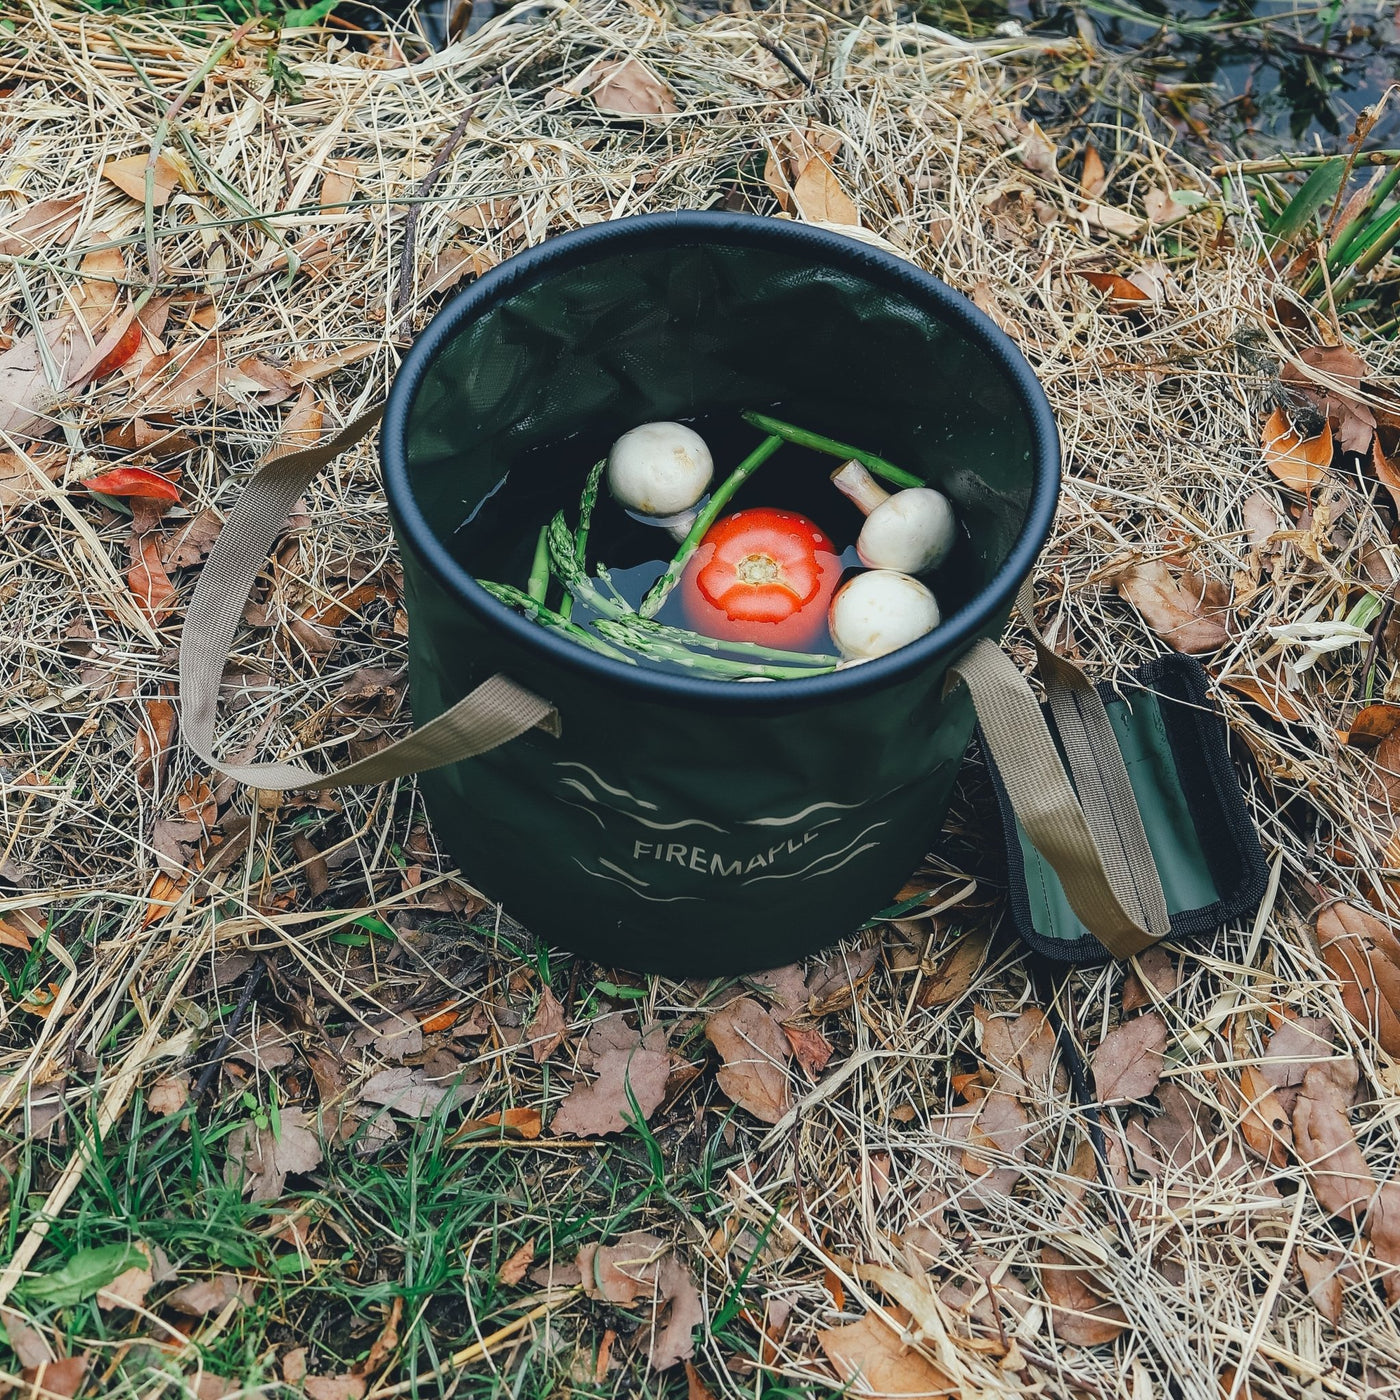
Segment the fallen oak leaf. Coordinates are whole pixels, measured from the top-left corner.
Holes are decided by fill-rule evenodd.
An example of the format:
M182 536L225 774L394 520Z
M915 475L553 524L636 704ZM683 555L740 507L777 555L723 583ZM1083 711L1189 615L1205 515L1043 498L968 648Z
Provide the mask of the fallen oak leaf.
M1349 747L1367 750L1374 748L1400 725L1400 705L1384 703L1367 704L1355 714L1341 741Z
M782 1029L790 1043L794 1056L813 1081L828 1064L834 1048L816 1026L800 1027L784 1023Z
M159 1300L161 1305L171 1307L189 1317L201 1317L219 1311L233 1299L247 1304L253 1300L254 1292L252 1283L231 1273L219 1273L209 1279L195 1281L177 1288Z
M664 1099L670 1071L670 1056L666 1052L636 1044L628 1048L607 1049L595 1062L597 1077L594 1081L577 1083L557 1110L550 1129L557 1135L591 1137L620 1132L633 1124L639 1114L643 1122L649 1121Z
M549 987L545 985L542 989L538 1007L527 1028L532 1057L537 1065L547 1059L563 1041L568 1029L568 1022L562 1005Z
M1294 428L1280 408L1275 408L1263 427L1261 444L1264 462L1269 471L1285 485L1302 494L1307 494L1327 479L1333 455L1333 442L1330 424L1324 424L1322 431L1312 438L1304 439Z
M793 187L793 199L805 219L810 222L860 225L860 219L856 206L843 189L834 171L824 155L818 154L805 164Z
M845 1388L843 1393L853 1396L893 1397L935 1396L957 1394L959 1390L948 1377L876 1314L870 1312L852 1324L818 1330L817 1341ZM890 1313L903 1324L902 1309L890 1308Z
M146 176L150 158L147 153L105 162L100 174L130 198L144 204L146 199ZM171 197L176 187L182 183L182 168L170 157L162 153L155 155L151 201L154 208L162 208Z
M1229 634L1221 618L1218 597L1212 600L1210 585L1204 584L1197 594L1190 591L1172 575L1163 561L1155 560L1135 565L1119 573L1113 581L1120 594L1135 607L1152 629L1174 649L1185 654L1196 654L1217 651L1229 642Z
M528 1140L540 1138L542 1131L541 1113L533 1109L504 1109L493 1114L464 1121L447 1141L447 1145L454 1146L461 1145L464 1141L483 1138L489 1133L503 1137L507 1136Z
M1085 201L1096 200L1106 188L1108 181L1103 162L1096 149L1091 143L1085 147L1079 185L1080 194Z
M986 959L990 943L990 934L969 933L963 937L943 959L933 974L926 978L917 998L917 1005L922 1008L952 1004L962 999L972 987Z
M1153 301L1148 293L1124 277L1117 274L1080 269L1076 273L1097 290L1105 293L1110 304L1120 303L1115 309L1126 310Z
M403 1294L397 1294L393 1299L384 1324L365 1357L354 1366L352 1375L368 1376L380 1371L398 1347L399 1337L398 1329L403 1309Z
M1046 1245L1041 1249L1039 1278L1050 1310L1052 1326L1056 1335L1075 1345L1092 1346L1113 1341L1128 1325L1127 1315L1118 1304L1103 1299L1093 1288L1093 1276L1086 1268L1071 1264L1067 1256L1052 1246Z
M143 328L137 317L136 309L132 306L95 347L89 359L73 376L72 387L79 387L100 379L126 364L136 353L143 340Z
M649 1359L652 1366L662 1371L694 1355L693 1329L706 1319L691 1273L661 1238L644 1232L630 1232L612 1246L584 1245L576 1259L585 1296L626 1308L641 1305L646 1309Z
M1296 1250L1299 1267L1308 1295L1321 1314L1335 1327L1340 1325L1343 1308L1343 1283L1336 1258L1330 1254L1316 1255L1300 1245Z
M1245 1104L1240 1126L1245 1142L1265 1161L1280 1167L1286 1165L1293 1140L1291 1121L1274 1092L1270 1083L1257 1067L1246 1065L1241 1071L1239 1088Z
M176 723L176 709L170 699L158 698L146 701L143 708L143 722L138 727L133 748L136 781L140 786L150 789L159 788L173 746Z
M1105 1036L1091 1057L1096 1102L1103 1106L1131 1102L1145 1097L1155 1089L1160 1079L1166 1045L1167 1028L1164 1019L1156 1012L1146 1012L1116 1027Z
M592 66L580 79L581 90L588 93L601 112L625 116L669 116L679 111L672 91L653 71L638 59L630 58L620 61L603 61Z
M1273 718L1284 723L1299 723L1303 718L1303 714L1277 678L1246 675L1228 675L1219 678L1219 683L1244 695L1259 705Z
M88 1364L87 1353L44 1362L33 1368L24 1368L22 1379L25 1383L24 1395L38 1400L64 1400L77 1395L83 1384Z
M1349 1111L1360 1075L1355 1060L1337 1056L1309 1067L1293 1113L1294 1142L1299 1159L1308 1170L1307 1179L1320 1206L1331 1215L1345 1216L1359 1224L1376 1193L1376 1182L1351 1128Z
M277 1200L281 1195L288 1174L313 1171L322 1161L322 1148L312 1127L313 1121L302 1109L283 1109L279 1116L278 1132L251 1124L238 1125L228 1136L225 1180L230 1187L241 1183L244 1195L257 1200Z
M536 1247L534 1237L528 1239L520 1246L502 1263L497 1272L497 1276L500 1282L508 1286L516 1286L523 1280L533 1260Z
M367 1392L367 1382L364 1376L347 1373L333 1375L306 1375L301 1384L307 1400L362 1400Z
M721 1008L706 1023L705 1034L725 1061L716 1078L720 1088L733 1102L766 1123L775 1124L786 1114L790 1101L787 1065L793 1051L778 1023L753 998L741 997Z
M1379 434L1372 438L1371 449L1371 466L1376 478L1389 494L1396 512L1400 514L1400 472L1384 453L1381 446Z
M1368 910L1340 900L1325 907L1316 918L1316 935L1326 963L1339 983L1345 1007L1354 1020L1374 1038L1389 1055L1400 1056L1400 942L1384 922Z

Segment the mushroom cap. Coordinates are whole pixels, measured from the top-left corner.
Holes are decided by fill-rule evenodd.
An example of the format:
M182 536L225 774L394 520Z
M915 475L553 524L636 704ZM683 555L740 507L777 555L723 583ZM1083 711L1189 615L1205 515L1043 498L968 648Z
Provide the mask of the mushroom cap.
M895 651L933 630L940 622L940 611L933 594L917 579L898 571L878 569L856 575L837 592L831 604L828 621L832 639L846 659L871 659Z
M667 517L694 506L703 496L713 475L713 460L705 441L690 428L672 421L642 424L619 437L610 450L607 468L609 491L624 507L646 516Z
M947 555L955 539L954 515L947 498L934 488L907 488L891 495L870 512L859 535L856 548L861 561L871 568L918 574L936 567Z

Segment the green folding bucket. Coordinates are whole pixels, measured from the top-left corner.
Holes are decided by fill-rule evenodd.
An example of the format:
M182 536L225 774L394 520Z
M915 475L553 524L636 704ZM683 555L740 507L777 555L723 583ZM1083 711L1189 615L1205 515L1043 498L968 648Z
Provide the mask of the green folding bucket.
M784 964L850 933L890 901L935 841L975 719L968 689L947 685L950 665L1000 633L1051 527L1059 485L1059 442L1046 398L1014 344L966 299L906 261L849 237L787 220L695 212L623 219L558 236L503 263L450 301L408 352L385 408L380 454L406 585L412 713L420 730L390 753L321 779L292 763L227 769L261 786L322 786L426 769L419 780L436 832L468 877L540 937L610 965L688 975L732 973ZM948 494L970 539L971 598L918 643L861 666L798 681L740 684L623 665L536 625L491 598L454 546L453 532L526 453L579 432L615 436L640 422L757 409L880 453ZM353 437L354 426L334 442L265 468L256 505L236 510L228 556L211 557L190 612L182 661L188 737L208 756L214 714L206 673L221 664L233 635L230 598L245 596L267 542L309 475ZM558 502L577 498L579 460L560 450Z

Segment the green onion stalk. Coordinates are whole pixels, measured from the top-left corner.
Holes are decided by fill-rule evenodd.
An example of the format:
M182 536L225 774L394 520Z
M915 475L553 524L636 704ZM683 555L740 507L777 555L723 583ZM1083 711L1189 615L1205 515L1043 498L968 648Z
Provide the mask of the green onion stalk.
M847 460L856 460L871 472L903 488L914 488L927 486L925 480L891 463L875 454L848 444L841 443L817 433L754 411L746 411L741 415L744 420L765 433L774 434L793 444Z
M639 611L642 617L650 619L658 612L677 583L687 563L714 522L736 492L783 443L782 435L771 434L748 455L712 494L705 507L699 512L671 562L643 599Z
M602 475L608 459L604 458L595 463L588 475L580 500L579 511L579 522L574 533L574 557L581 571L586 565L586 554L593 510L596 504ZM574 601L573 594L566 590L560 611L566 619L571 615Z

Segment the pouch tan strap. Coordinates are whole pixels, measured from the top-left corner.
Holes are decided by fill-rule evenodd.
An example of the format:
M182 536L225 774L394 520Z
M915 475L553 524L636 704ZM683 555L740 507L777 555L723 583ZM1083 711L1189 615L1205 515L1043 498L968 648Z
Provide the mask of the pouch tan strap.
M950 674L967 684L977 716L1016 815L1033 846L1055 870L1068 901L1083 925L1117 958L1134 955L1171 931L1165 899L1119 750L1109 728L1106 735L1121 776L1121 786L1109 760L1099 769L1096 747L1109 723L1105 712L1100 726L1082 692L1060 669L1068 666L1092 692L1081 672L1061 657L1047 681L1067 692L1063 710L1075 734L1066 740L1066 753L1077 753L1076 778L1084 768L1079 795L1071 784L1033 691L1010 657L992 642L983 638L950 668ZM1058 727L1062 710L1051 697Z
M383 413L382 405L357 418L325 443L269 459L249 480L213 546L193 592L181 638L179 655L181 731L187 744L210 767L241 782L267 790L326 789L352 784L380 782L464 760L499 746L538 726L557 733L557 715L552 704L497 673L432 721L364 759L323 775L295 762L223 763L215 755L214 727L219 687L250 590L294 505L314 475L375 428Z

